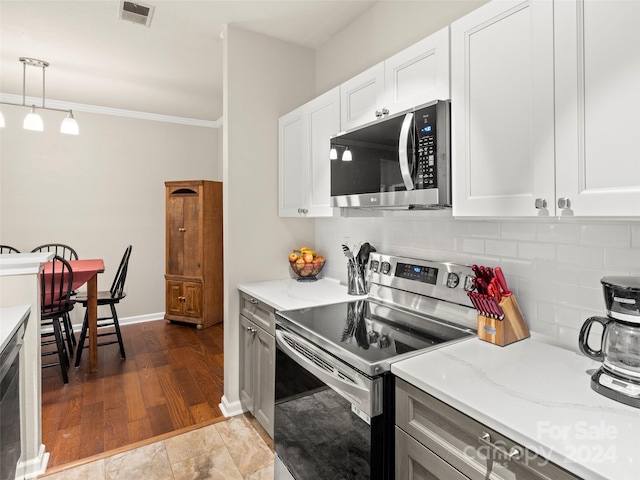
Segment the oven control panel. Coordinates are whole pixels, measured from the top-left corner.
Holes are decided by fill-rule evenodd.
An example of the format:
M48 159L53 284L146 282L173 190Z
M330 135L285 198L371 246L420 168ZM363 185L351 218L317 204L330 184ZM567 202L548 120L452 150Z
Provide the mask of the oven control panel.
M471 305L466 292L473 290L473 280L474 275L471 268L467 266L444 262L436 262L382 254L377 252L371 254L367 268L368 282L404 290L409 292L449 301L465 305Z

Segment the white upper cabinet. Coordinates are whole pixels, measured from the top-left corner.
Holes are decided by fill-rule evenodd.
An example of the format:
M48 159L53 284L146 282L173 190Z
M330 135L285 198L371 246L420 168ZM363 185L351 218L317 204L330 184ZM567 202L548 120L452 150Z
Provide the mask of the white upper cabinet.
M453 214L458 216L640 216L640 1L550 0L504 1L489 2L451 25L452 89Z
M374 121L379 118L392 114L438 99L448 99L450 91L449 84L449 27L445 28L411 46L388 59L355 76L340 86L341 112L341 130L347 130Z
M333 215L335 209L330 206L330 137L340 131L339 86L283 116L279 120L279 217L298 217L303 216L316 217Z
M520 216L555 215L554 166L553 5L550 1L501 1L487 3L451 25L451 69L453 214L457 216Z
M555 2L556 100L556 188L558 200L563 205L570 204L568 209L558 209L558 215L640 216L640 1L579 1L559 1Z

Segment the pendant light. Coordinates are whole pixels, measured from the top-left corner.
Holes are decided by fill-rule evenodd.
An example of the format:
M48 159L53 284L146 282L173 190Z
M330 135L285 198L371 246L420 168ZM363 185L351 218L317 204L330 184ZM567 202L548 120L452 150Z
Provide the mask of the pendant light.
M40 132L44 130L43 121L39 114L36 112L35 105L31 106L31 111L25 118L23 124L23 128L27 130L36 131Z
M0 101L0 104L29 107L30 111L25 118L23 124L23 129L34 131L43 131L44 127L42 119L36 110L35 104L30 106L26 104L26 70L27 66L42 68L42 105L38 109L63 112L67 113L67 117L62 121L60 128L60 132L64 134L79 135L79 128L71 110L67 110L47 107L45 105L45 70L50 64L45 61L27 57L20 57L19 60L23 65L23 100L21 104ZM0 128L5 127L4 117L0 111Z
M337 160L338 156L337 149L334 147L333 146L330 150L329 159L332 160Z
M352 154L348 147L347 146L345 150L343 153L342 157L342 161L352 161Z

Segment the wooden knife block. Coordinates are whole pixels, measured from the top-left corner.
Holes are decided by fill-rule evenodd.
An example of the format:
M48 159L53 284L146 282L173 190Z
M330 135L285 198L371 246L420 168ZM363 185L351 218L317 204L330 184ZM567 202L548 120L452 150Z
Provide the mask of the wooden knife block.
M482 315L478 315L478 319L477 334L479 339L501 346L505 346L530 336L530 331L522 315L520 308L514 295L501 298L500 305L505 317L501 320Z

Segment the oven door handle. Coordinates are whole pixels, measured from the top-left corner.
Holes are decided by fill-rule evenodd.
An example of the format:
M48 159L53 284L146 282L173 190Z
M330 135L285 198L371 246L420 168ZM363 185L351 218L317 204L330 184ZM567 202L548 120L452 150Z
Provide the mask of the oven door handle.
M291 358L307 370L312 373L327 385L342 395L343 392L360 400L363 405L368 405L370 401L371 395L370 389L363 385L357 385L339 378L337 375L330 373L319 367L305 356L289 345L283 337L284 333L283 330L276 330L276 341L279 347ZM305 340L289 331L285 333L325 362L336 368L332 359L317 349L312 346ZM358 375L354 371L351 376Z

